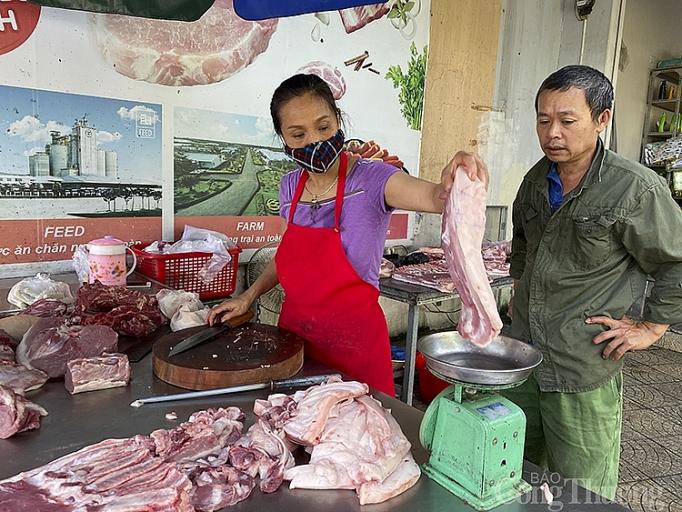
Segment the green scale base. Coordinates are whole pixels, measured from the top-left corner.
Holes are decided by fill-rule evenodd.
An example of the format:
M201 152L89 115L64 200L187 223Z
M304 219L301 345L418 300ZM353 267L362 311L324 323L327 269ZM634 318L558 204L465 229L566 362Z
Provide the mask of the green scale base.
M487 511L512 500L532 490L531 486L522 479L523 454L526 420L523 411L512 402L482 386L471 387L456 383L439 394L429 406L422 421L420 432L421 443L431 454L428 463L422 466L425 474L478 511Z

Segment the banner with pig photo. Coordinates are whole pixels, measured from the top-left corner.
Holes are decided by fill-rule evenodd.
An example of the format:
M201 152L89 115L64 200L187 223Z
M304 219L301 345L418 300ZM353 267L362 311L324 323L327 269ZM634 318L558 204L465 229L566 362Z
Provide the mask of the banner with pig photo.
M280 176L295 166L285 158L269 117L269 100L278 83L297 72L317 73L329 83L342 110L347 137L374 141L398 156L412 175L418 172L421 118L428 38L429 0L398 0L331 11L257 21L245 21L234 12L232 0L216 0L197 22L172 21L35 6L26 2L11 0L0 3L0 21L7 30L0 31L0 96L3 100L0 181L14 180L58 184L102 182L103 186L89 186L91 196L71 198L67 206L37 208L31 200L16 200L8 215L1 210L2 221L16 237L1 243L0 265L69 259L72 246L109 233L129 241L177 238L186 223L224 232L247 250L278 241L278 184ZM75 133L90 128L97 136L92 164L75 164ZM404 241L408 236L408 214L395 212L388 238ZM38 127L42 138L32 141L9 128L12 124ZM21 253L15 247L52 245L58 243L59 250ZM60 144L68 149L65 167L50 163L62 156ZM107 176L107 154L111 169L116 152L118 176ZM151 120L139 108L154 110L153 125L139 126ZM126 186L139 192L127 199L120 188ZM129 109L129 120L117 114L119 108ZM114 178L120 187L106 185ZM51 114L48 106L61 110Z

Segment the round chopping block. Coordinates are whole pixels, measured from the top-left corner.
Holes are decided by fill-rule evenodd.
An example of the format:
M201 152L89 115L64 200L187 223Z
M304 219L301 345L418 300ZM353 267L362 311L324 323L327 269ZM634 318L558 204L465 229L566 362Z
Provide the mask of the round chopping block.
M266 382L273 380L289 378L297 373L302 366L304 340L291 332L272 326L255 323L247 323L220 334L182 353L172 356L167 355L173 347L188 336L202 331L205 326L181 330L163 337L153 345L153 371L156 376L167 383L186 389L200 390Z

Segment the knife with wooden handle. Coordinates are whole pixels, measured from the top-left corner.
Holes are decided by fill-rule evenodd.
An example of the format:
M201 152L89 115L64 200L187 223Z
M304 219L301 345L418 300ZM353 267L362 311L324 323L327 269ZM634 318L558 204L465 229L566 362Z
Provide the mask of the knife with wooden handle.
M221 325L213 327L209 327L197 333L193 334L182 340L169 351L169 356L174 356L190 349L222 333L226 332L235 327L237 327L251 320L255 314L249 309L246 313L233 318Z

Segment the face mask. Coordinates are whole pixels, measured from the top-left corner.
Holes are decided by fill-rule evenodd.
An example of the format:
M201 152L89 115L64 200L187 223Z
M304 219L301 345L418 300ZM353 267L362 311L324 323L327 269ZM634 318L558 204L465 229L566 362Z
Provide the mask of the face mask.
M300 148L291 148L285 144L284 150L287 155L305 169L315 173L325 173L332 165L335 162L343 148L345 137L343 131L339 129L334 136L326 140L312 143Z

